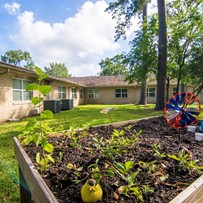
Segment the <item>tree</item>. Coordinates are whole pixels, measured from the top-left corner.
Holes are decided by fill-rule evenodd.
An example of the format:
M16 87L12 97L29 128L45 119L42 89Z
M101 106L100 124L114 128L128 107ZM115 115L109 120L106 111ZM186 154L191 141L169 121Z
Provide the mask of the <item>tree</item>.
M128 72L126 78L131 83L135 81L142 84L141 85L141 91L139 104L145 104L146 102L146 82L148 75L148 73L152 73L152 72L156 74L156 69L155 69L157 61L157 42L156 44L158 31L157 26L157 15L153 15L149 20L142 23L141 27L135 33L135 37L130 43L131 48L130 50L126 55L126 57L125 62L127 66L129 71Z
M165 89L166 70L167 54L167 48L166 27L166 23L165 4L165 0L157 0L158 9L159 25L159 31L158 60L158 64L157 85L157 92L156 105L155 109L158 110L163 110L165 101L164 99ZM113 2L109 3L109 7L106 9L111 11L112 13L113 18L117 19L116 35L115 38L117 41L121 36L126 37L125 32L130 26L131 24L131 18L136 16L134 15L138 14L139 15L142 11L143 6L146 5L147 1L143 0L124 0L126 1L120 0L115 1L117 2Z
M68 73L68 70L64 63L62 63L64 64L60 63L53 62L49 64L51 66L49 67L45 67L44 70L45 68L45 73L46 73L53 76L58 77L64 78L71 77L71 74Z
M165 96L165 83L166 77L167 57L167 39L166 32L167 34L166 21L165 2L165 0L157 0L159 25L159 29L158 33L159 38L158 45L158 62L157 87L156 104L155 109L158 110L162 110L164 109L165 101L164 94Z
M119 54L115 55L115 56L111 58L107 58L101 61L99 64L101 68L101 72L98 74L101 76L105 76L110 75L108 76L115 75L113 76L121 75L125 75L127 70L126 69L123 62L123 56L122 54Z
M191 82L195 87L194 91L193 94L194 92L197 96L203 89L203 79L202 81L203 75L203 45L202 47L203 41L203 37L201 40L197 41L194 47L192 48L189 60L188 59L187 69L187 73L189 74Z
M181 84L187 83L190 79L190 75L188 75L186 69L188 61L191 55L191 53L194 49L194 47L198 47L201 43L197 44L198 39L203 37L203 27L202 23L203 19L201 10L202 0L198 0L192 3L190 0L174 0L168 4L169 7L167 16L169 17L168 24L168 34L169 32L168 47L169 59L170 63L173 63L173 75L177 80L177 86L176 90L178 93ZM171 66L168 68L171 69Z
M33 62L29 52L25 51L23 51L19 49L20 50L11 50L7 51L4 55L1 56L1 61L8 63L13 64L17 66L20 66L20 63L24 61L26 63L25 66L31 63L32 62ZM34 69L34 66L33 67Z

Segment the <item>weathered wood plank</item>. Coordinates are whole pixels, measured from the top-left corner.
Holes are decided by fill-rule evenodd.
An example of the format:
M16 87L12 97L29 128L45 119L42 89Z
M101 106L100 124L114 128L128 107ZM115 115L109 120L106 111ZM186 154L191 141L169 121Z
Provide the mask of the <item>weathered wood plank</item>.
M20 168L19 166L19 171L20 187L20 202L23 203L32 203L31 194L27 184Z
M35 203L58 203L58 201L50 190L41 176L35 168L28 156L25 152L23 148L19 142L17 138L14 138L14 149L15 155L18 161L19 166L23 176L27 184L32 195L33 200L34 198Z
M203 175L202 175L182 192L173 199L170 203L203 203Z

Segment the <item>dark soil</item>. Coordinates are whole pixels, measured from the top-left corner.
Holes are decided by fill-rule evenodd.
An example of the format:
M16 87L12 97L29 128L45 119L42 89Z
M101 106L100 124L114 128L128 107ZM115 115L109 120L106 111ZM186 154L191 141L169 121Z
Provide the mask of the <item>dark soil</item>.
M99 202L106 203L132 203L141 202L141 200L129 190L128 195L120 194L120 186L128 185L128 182L120 175L116 169L116 163L120 162L124 163L128 161L134 161L133 167L123 176L126 177L134 172L139 170L139 174L134 179L134 187L139 187L143 196L144 202L151 203L165 203L171 200L201 175L194 167L190 168L184 167L177 161L168 157L167 154L173 154L177 156L182 149L187 157L186 165L191 161L189 155L194 160L199 160L198 165L203 165L203 142L197 142L194 138L194 133L187 132L187 129L174 129L169 126L163 117L157 117L152 119L142 120L135 123L131 123L131 127L126 126L121 128L116 128L119 132L124 129L125 134L113 138L117 141L112 144L112 135L115 128L109 126L92 127L87 130L79 131L75 134L66 132L62 135L55 137L50 137L49 140L54 146L54 152L53 156L55 163L51 163L49 167L41 173L40 166L36 163L35 158L36 154L40 149L33 145L24 147L26 151L32 160L57 199L62 203L78 203L82 202L80 195L80 190L82 186L87 180L95 175L98 177L98 167L100 172L101 177L100 184L103 190L103 199ZM143 185L148 185L154 192L148 192L143 189ZM114 169L114 175L108 173L108 169ZM156 153L152 145L160 147ZM72 167L67 168L68 162ZM142 129L142 133L138 132ZM161 158L160 154L164 155Z

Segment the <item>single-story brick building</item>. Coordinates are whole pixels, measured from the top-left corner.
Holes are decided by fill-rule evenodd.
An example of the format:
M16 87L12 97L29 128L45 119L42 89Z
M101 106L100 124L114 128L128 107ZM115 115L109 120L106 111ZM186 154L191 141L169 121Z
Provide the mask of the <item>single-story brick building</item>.
M49 95L46 95L45 100L73 99L73 106L76 106L84 104L131 104L139 102L140 92L140 86L136 83L130 84L124 81L124 76L97 76L83 77L59 78L50 76L44 80L44 83L50 85L52 89ZM37 92L26 92L25 89L26 85L33 82L37 82L37 76L35 71L5 63L0 61L0 122L2 122L10 119L14 119L29 115L36 113L37 109L34 108L30 100L32 96L36 96ZM156 87L157 85L155 79L147 84L147 103L155 103L156 97ZM172 83L169 90L169 95L173 95L175 90L176 84ZM188 91L192 91L192 88L188 88L187 92ZM203 95L200 96L203 98Z

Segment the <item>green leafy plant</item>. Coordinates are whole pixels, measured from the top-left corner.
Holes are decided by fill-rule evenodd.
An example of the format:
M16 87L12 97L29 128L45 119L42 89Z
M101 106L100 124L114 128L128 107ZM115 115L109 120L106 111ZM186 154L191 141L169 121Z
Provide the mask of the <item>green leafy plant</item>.
M140 169L134 172L132 172L132 170L134 166L134 162L132 161L128 161L124 163L119 162L115 163L115 172L119 174L119 176L128 184L120 186L118 189L119 194L122 194L126 196L134 195L138 198L144 203L143 192L147 193L148 192L153 192L153 190L148 186L150 185L140 185L137 181L136 183L136 178L140 171Z
M99 159L96 159L95 163L89 165L87 168L90 172L92 175L91 174L92 178L94 178L95 179L97 183L99 183L103 176L98 164L99 163Z
M156 163L155 165L156 161L157 160L154 160L150 162L139 161L138 164L141 168L145 170L149 173L151 173L155 171L157 167Z
M191 159L191 154L187 153L183 148L179 153L178 156L173 154L168 154L168 157L177 161L178 163L179 161L180 167L181 165L186 172L186 170L191 171L195 170L199 173L202 174L203 172L203 166L200 166L196 163L198 163L198 160L195 160Z
M151 145L155 153L154 154L156 157L161 158L165 158L166 156L165 152L161 152L161 150L162 148L160 144L153 144Z
M42 153L37 153L36 158L37 164L38 162L41 166L41 170L44 170L48 165L49 161L54 162L53 157L52 159L51 155L53 152L53 145L49 143L47 138L47 134L51 132L52 130L47 124L43 122L45 119L49 119L53 118L53 114L50 110L45 110L40 113L40 115L37 119L33 119L29 120L23 131L23 133L19 135L19 139L20 138L22 143L26 145L31 144L29 143L34 142L38 147L39 145L42 149ZM35 69L36 73L38 76L38 84L34 83L27 85L26 90L27 91L34 91L38 92L38 96L32 98L31 100L35 108L38 108L39 112L41 108L43 100L44 100L43 96L48 94L51 90L51 87L47 85L43 85L41 84L42 82L48 75L44 73L43 72L40 68L36 67Z

